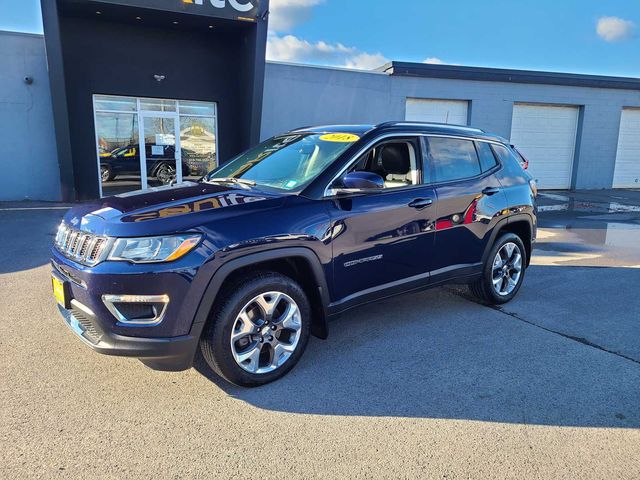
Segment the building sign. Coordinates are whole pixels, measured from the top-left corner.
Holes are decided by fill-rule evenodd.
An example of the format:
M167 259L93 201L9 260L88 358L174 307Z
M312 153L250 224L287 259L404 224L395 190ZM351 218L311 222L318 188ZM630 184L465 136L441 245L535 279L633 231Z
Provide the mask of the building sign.
M168 11L185 13L238 20L255 21L263 15L268 3L266 0L100 0L100 3L106 3ZM89 2L94 3L94 0L84 0ZM79 0L71 0L77 4Z
M228 0L228 4L233 8L239 12L245 13L250 11L255 8L252 2L250 1L243 2L238 0ZM214 8L225 9L227 6L227 0L208 0ZM204 5L206 0L183 0L183 3L190 4Z

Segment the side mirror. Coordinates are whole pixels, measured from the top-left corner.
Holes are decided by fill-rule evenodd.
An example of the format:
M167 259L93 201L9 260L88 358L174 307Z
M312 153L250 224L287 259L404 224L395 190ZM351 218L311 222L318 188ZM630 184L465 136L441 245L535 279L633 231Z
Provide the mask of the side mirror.
M384 180L381 176L370 172L359 171L348 173L334 184L332 188L336 194L364 193L382 190L384 187Z

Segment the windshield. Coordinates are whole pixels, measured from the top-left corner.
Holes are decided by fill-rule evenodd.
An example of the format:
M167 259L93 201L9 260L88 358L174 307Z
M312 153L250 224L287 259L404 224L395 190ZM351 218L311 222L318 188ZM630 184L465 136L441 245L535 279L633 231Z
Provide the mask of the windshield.
M339 133L322 134L308 133L303 133L274 137L240 155L213 171L205 177L205 181L215 181L215 179L240 179L253 182L257 185L290 191L299 190L313 180L330 164L350 146L360 138L356 135Z

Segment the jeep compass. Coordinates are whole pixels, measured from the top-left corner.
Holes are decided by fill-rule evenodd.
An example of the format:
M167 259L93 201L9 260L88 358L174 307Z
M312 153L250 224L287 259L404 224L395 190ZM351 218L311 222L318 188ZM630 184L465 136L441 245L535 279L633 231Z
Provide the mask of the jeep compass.
M210 368L229 382L243 386L259 386L281 377L293 368L303 353L310 335L327 338L329 320L356 306L395 295L451 283L468 284L472 294L486 304L502 304L511 300L522 286L536 234L535 184L509 141L475 128L435 124L394 122L377 125L324 126L298 129L272 138L238 156L196 181L106 198L72 207L59 227L52 250L52 284L59 309L71 330L92 349L104 354L136 357L154 370L181 370L191 368L198 347Z

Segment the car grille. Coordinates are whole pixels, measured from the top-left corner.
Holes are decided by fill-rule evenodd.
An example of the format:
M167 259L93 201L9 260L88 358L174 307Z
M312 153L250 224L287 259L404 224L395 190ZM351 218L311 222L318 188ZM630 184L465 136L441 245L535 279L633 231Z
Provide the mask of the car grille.
M66 257L80 263L91 266L96 264L103 260L107 252L107 247L109 243L109 238L74 229L63 223L60 226L56 235L55 244L56 249Z

